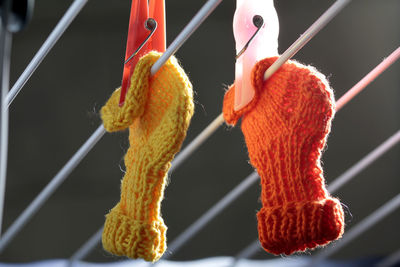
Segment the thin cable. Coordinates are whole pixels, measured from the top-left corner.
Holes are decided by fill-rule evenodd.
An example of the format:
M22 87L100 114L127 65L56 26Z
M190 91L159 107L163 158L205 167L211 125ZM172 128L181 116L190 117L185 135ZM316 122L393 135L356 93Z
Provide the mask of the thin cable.
M387 152L396 145L400 142L400 130L399 130L379 146L369 153L363 158L337 178L328 186L328 192L333 193L350 181L357 175L366 168L381 157L385 153ZM253 246L249 245L244 249L240 252L238 254L236 257L237 258L241 257L239 255L245 254L249 257L253 256L254 254L258 252L258 247ZM257 238L252 244L259 241ZM348 103L347 101L343 103ZM250 249L252 246L252 250Z
M236 267L241 259L245 259L249 258L259 251L261 251L261 245L258 239L255 240L242 250L235 256L233 261L230 267Z
M101 138L104 135L105 131L103 126L100 126L95 132L83 145L71 159L64 166L51 181L39 194L29 205L22 213L7 230L4 235L0 240L0 254L8 244L48 199L62 183Z
M6 180L7 170L8 148L9 119L8 111L5 100L9 89L10 69L10 60L11 52L12 34L7 30L12 1L8 0L3 1L3 9L1 25L0 40L0 79L1 83L0 102L0 234L2 228L3 214L5 195Z
M209 0L198 12L186 26L170 45L168 48L159 59L151 68L151 74L154 75L171 56L176 53L176 52L186 41L197 29L204 21L215 9L223 0Z
M249 245L235 256L235 260L236 262L241 259L245 258L246 259L254 255L256 252L261 251L261 245L259 240L257 239L256 239Z
M392 199L376 210L355 226L350 229L342 238L332 245L326 248L320 252L312 259L311 266L315 266L342 248L355 239L360 235L365 232L371 228L376 224L381 221L387 216L393 212L400 207L400 193Z
M339 189L362 171L369 166L396 145L400 142L400 130L399 130L383 143L376 148L359 161L349 169L333 181L328 187L328 192L333 193Z
M176 156L172 163L172 168L171 166L170 172L172 172L176 169L199 147L223 124L224 120L223 115L221 114L210 124L188 145Z
M361 92L364 88L374 80L384 71L395 62L400 58L400 47L399 47L393 52L384 60L369 73L360 81L344 95L337 101L336 106L337 110L341 109L342 107L356 95Z
M89 253L99 242L99 241L101 238L103 230L103 227L101 227L85 244L80 247L76 253L74 253L70 259L69 264L69 266L72 266L74 262L84 257L89 254Z
M59 22L33 58L24 71L18 79L8 94L6 98L7 107L11 106L10 105L34 72L56 43L63 34L68 27L79 13L88 1L89 0L75 0Z
M387 257L377 264L376 263L376 267L393 267L397 264L400 263L400 249L395 252Z
M343 9L346 5L350 3L350 0L338 0L328 9L307 29L305 33L300 36L285 52L285 53L280 56L270 67L264 74L264 80L266 80L274 74L281 66L301 49L306 44L322 29Z

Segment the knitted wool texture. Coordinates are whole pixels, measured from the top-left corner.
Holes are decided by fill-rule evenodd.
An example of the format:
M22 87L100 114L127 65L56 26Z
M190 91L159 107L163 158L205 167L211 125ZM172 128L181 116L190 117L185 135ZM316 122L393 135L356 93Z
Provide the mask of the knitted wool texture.
M321 152L324 147L334 113L334 96L324 76L311 67L307 67L293 61L286 63L270 78L264 82L263 77L265 72L277 58L263 59L254 66L252 73L252 83L256 91L254 99L244 108L235 113L234 108L234 85L227 91L224 98L223 111L224 118L228 124L235 125L239 118L243 116L241 126L249 154L251 164L256 168L261 180L262 191L261 198L263 206L257 215L259 238L264 250L274 254L290 254L320 245L324 245L342 236L344 228L344 216L340 202L330 196L325 187L320 160Z
M159 259L166 249L166 227L160 215L160 204L162 199L168 172L174 155L179 151L186 134L194 108L192 96L192 85L175 58L171 57L159 71L154 76L150 78L150 69L161 54L153 51L141 58L137 64L131 79L131 85L128 91L124 105L119 108L120 88L116 90L101 111L104 126L107 131L112 132L129 128L129 138L130 146L125 157L126 172L122 181L120 202L114 207L106 217L102 239L104 249L114 254L127 256L131 258L141 258L153 262Z

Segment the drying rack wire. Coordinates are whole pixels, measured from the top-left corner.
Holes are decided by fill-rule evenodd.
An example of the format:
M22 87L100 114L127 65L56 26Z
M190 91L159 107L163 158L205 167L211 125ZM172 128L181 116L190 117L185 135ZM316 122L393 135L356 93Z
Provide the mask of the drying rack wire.
M0 104L0 152L0 232L2 227L4 203L5 197L5 191L7 167L8 141L8 128L9 114L4 100L6 97L9 88L10 66L12 35L7 29L10 18L9 13L11 9L11 1L4 1L2 9L3 9L4 18L2 18L0 29L0 77L1 81Z
M15 83L7 95L6 100L5 99L8 108L22 89L31 76L57 42L74 20L81 11L86 4L87 4L88 0L75 0L71 5L41 47L30 62L24 71Z
M0 241L0 253L12 239L27 222L40 208L102 137L106 132L101 125L35 199L8 230ZM44 58L87 2L87 0L75 0L71 6L13 87L3 102L3 114ZM191 226L172 242L169 249L173 252L177 250L195 234L199 231L213 218L217 215L252 184L258 179L258 175L254 172ZM344 7L351 0L338 0L288 49L268 71L270 75L297 52ZM209 0L178 36L151 70L153 76L158 70L180 47L223 0ZM396 144L400 138L399 132L376 149L337 179L342 181L340 185L338 181L330 186L331 191L336 190ZM202 144L208 139L223 122L222 113L174 159L171 170L175 169L186 159ZM376 215L386 216L398 206L400 197L398 196L365 219L364 230L372 226L379 219ZM84 246L73 255L71 261L82 259L100 240L101 228ZM396 60L387 66L367 79L369 81L361 85L357 89L351 90L336 103L339 109ZM258 243L257 241L250 245L239 257L244 257L251 254ZM349 231L347 235L355 237L359 234L355 229L356 235ZM397 48L397 59L400 54L400 48ZM351 238L343 239L350 243ZM330 255L329 249L324 255ZM0 190L5 190L3 185ZM354 170L359 163L358 169ZM393 140L396 135L398 139ZM4 160L0 163L4 165ZM323 257L319 256L317 260Z

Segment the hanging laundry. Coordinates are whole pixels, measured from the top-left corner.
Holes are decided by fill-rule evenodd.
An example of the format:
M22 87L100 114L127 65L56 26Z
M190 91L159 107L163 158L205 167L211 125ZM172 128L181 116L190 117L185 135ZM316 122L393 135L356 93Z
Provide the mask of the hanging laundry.
M142 258L147 261L155 262L162 256L166 249L166 227L160 214L160 207L167 178L167 173L171 166L171 161L179 150L185 137L194 110L192 86L184 71L173 56L167 61L155 75L151 77L151 68L160 57L161 53L152 51L140 58L136 65L125 68L123 85L129 84L121 106L120 100L122 93L121 87L116 90L101 111L101 115L105 129L109 132L113 132L123 130L129 127L129 138L130 146L125 156L126 172L122 181L120 202L114 207L106 217L102 238L103 248L114 254L134 258ZM145 46L149 49L165 50L165 30L161 37L159 33ZM150 2L151 12L155 13L154 18L159 22L164 19L159 17L162 13ZM131 73L129 83L125 79L125 72ZM165 0L154 0L162 5ZM128 48L134 49L127 54L127 57L138 47ZM147 0L138 0L143 3L147 6Z
M120 131L129 127L129 138L130 146L125 157L126 172L121 184L121 200L111 211L106 218L103 235L103 244L104 248L114 254L127 256L131 258L142 258L148 261L156 261L161 257L166 248L166 227L160 215L160 206L167 177L174 155L179 151L186 134L193 112L192 87L186 75L174 57L170 58L167 62L154 77L150 77L150 68L161 55L155 52L151 52L140 59L133 74L130 87L123 108L119 107L120 89L116 90L101 111L104 126L108 132Z
M261 180L262 191L261 196L262 207L257 216L260 243L266 251L275 254L289 254L327 244L331 241L341 237L344 230L344 214L339 200L330 196L326 189L320 160L335 111L334 95L325 77L314 68L292 61L285 64L270 78L264 82L265 71L276 61L278 32L277 16L267 16L275 12L272 0L238 0L234 21L234 31L239 55L238 62L255 62L252 66L247 65L239 66L242 70L236 73L235 82L224 95L223 113L226 123L234 126L241 117L242 119L241 127L248 150L251 164L256 168ZM242 94L249 95L246 105L238 105L242 100L235 99ZM257 19L252 20L258 14L264 21L261 30L257 24ZM262 54L251 50L268 48ZM252 43L246 43L249 37L253 38ZM247 48L244 52L240 50L245 44ZM262 59L257 55L267 56ZM240 88L239 95L236 88ZM260 34L254 35L259 30ZM266 44L260 45L262 41ZM249 55L250 59L245 58Z

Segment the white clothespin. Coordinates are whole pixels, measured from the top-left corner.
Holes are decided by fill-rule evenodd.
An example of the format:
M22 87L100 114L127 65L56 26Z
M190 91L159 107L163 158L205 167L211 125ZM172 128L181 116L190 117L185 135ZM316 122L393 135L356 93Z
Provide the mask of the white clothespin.
M278 56L278 46L279 24L278 17L274 5L273 0L237 0L237 6L233 22L233 28L236 45L236 50L237 54L235 68L235 103L234 108L236 111L246 106L253 98L255 93L251 83L251 73L253 66L260 60L269 57Z

